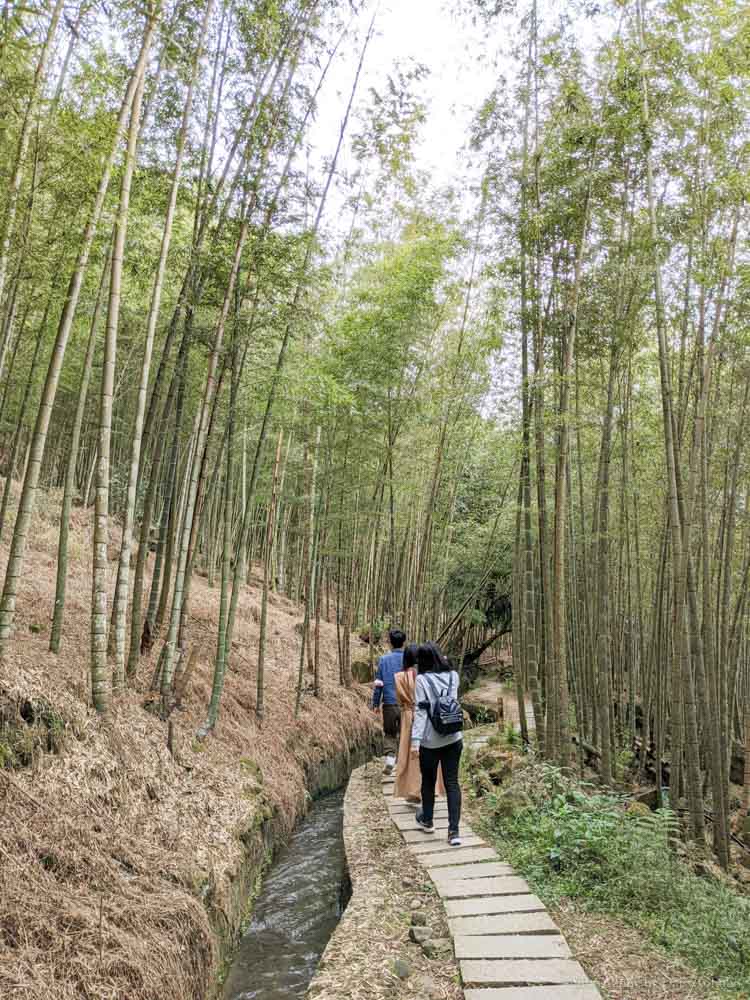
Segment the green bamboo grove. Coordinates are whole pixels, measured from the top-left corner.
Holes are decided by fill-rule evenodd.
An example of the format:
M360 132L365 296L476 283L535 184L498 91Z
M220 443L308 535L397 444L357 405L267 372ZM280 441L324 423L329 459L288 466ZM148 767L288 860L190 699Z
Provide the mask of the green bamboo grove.
M687 832L729 866L732 813L750 807L750 776L735 773L750 739L748 436L750 393L748 218L750 22L744 5L629 1L602 5L608 28L593 44L573 10L555 18L535 0L512 7L468 4L499 51L502 77L476 113L467 145L479 169L474 187L439 188L419 168L423 68L394 68L376 89L362 83L378 21L374 9L333 0L150 0L144 4L40 1L3 5L0 46L0 528L0 655L11 665L29 546L41 497L53 493L60 506L55 601L46 611L53 654L85 640L65 627L71 518L81 508L91 516L91 704L101 714L144 671L168 718L187 660L192 581L200 572L218 592L219 615L212 641L213 682L200 739L218 724L240 600L252 576L262 591L254 705L262 720L269 592L284 593L303 607L295 701L326 696L320 681L320 622L337 624L341 685L353 684L350 636L398 622L413 638L438 637L457 659L511 631L524 737L564 767L595 759L602 783L616 782L625 766L646 775L683 810ZM343 63L350 74L323 157L311 161L309 143L332 73Z

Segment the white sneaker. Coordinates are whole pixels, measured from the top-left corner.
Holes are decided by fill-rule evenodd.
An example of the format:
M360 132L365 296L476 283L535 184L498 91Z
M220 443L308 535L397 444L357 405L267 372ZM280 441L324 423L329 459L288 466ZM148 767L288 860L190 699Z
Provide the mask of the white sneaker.
M395 767L396 761L394 756L388 755L385 759L385 765L383 774L387 775L391 775Z
M451 831L448 835L448 842L449 846L457 847L462 845L462 841L458 832Z

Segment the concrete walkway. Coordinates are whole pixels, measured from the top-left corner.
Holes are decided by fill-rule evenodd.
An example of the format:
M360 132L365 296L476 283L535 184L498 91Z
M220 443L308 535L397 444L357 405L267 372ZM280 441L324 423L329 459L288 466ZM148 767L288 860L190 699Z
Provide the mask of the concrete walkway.
M436 834L426 834L415 826L415 809L402 800L393 798L393 778L383 778L383 787L391 817L418 862L426 869L444 905L462 978L466 1000L601 1000L601 993L589 980L540 900L532 894L528 885L465 823L461 824L462 847L447 847L447 805L444 799L436 801L435 818ZM469 732L465 738L467 745L483 745L488 737L473 737Z

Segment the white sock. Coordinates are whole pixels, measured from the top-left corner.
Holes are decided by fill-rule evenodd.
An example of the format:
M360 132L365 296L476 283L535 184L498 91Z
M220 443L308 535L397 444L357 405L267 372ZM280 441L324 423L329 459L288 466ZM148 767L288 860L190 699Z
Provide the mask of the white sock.
M386 755L385 760L385 765L388 767L393 767L395 764L395 757L392 755Z

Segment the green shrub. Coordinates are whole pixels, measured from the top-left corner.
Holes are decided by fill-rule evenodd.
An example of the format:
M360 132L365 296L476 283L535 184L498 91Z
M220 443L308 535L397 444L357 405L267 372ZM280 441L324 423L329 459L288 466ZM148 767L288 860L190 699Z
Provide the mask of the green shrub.
M489 707L482 704L480 704L475 707L473 721L475 726L481 726L495 722L495 714Z
M0 768L20 768L32 766L40 754L49 753L60 753L64 747L66 732L65 721L55 709L42 698L36 702L25 700L18 702L7 701L0 705Z
M520 732L511 721L507 721L505 724L502 735L502 742L508 747L512 749L517 748L521 748L523 745L522 737Z
M482 799L490 835L501 844L508 859L520 870L543 900L552 904L564 898L575 898L593 910L614 914L646 932L655 943L685 959L732 996L747 997L750 986L750 901L714 879L698 878L669 845L680 829L676 816L667 809L645 815L627 812L623 797L589 790L550 766L533 762L515 771L513 787L524 807L509 813L506 807L508 791L490 791Z

